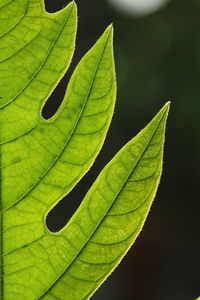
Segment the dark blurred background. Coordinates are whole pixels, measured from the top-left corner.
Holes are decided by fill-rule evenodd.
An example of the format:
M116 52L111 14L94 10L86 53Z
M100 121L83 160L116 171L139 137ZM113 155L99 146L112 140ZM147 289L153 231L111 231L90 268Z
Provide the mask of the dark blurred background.
M79 22L76 51L71 67L49 100L43 111L43 115L47 117L54 112L61 101L71 74L77 63L95 42L109 24L113 21L115 29L115 39L114 43L118 86L117 104L113 120L104 147L92 169L78 185L73 192L60 202L50 214L47 220L48 227L54 230L59 230L64 225L79 205L85 194L99 173L105 165L123 145L141 130L153 117L167 100L171 100L172 104L168 123L165 149L164 170L158 193L150 214L144 228L137 241L117 269L91 299L100 300L195 300L200 294L200 265L199 218L200 198L199 194L200 142L200 0L103 0L99 1L89 0L76 0L79 13ZM70 1L64 0L46 0L46 8L50 13L63 8Z

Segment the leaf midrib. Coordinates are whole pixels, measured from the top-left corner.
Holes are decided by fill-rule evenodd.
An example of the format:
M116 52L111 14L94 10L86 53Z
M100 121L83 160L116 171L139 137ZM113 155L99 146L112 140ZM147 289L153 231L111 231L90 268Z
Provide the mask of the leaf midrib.
M58 277L52 285L44 292L36 299L38 300L42 299L53 287L58 281L65 273L84 249L84 248L88 242L92 237L105 218L107 214L114 204L115 201L121 192L124 186L130 177L133 171L136 167L151 141L157 129L164 117L167 109L167 106L164 111L152 133L148 141L141 154L138 158L129 174L128 174L127 178L122 185L119 191L116 195L113 201L106 211L104 215L85 242L82 247L74 257L68 265ZM75 214L82 208L80 206L79 208ZM71 220L69 222L71 223L74 216L73 216ZM142 205L144 205L145 202L144 201Z
M105 43L104 47L103 47L98 60L93 77L92 78L90 88L88 92L88 95L86 96L84 104L81 110L76 122L73 127L71 133L68 138L66 142L61 150L50 166L49 166L43 174L33 186L20 198L9 206L3 209L4 212L14 206L26 197L41 181L45 176L51 169L55 164L64 151L71 139L73 134L75 131L84 110L87 102L91 93L93 85L96 75L100 62L104 52L110 36L111 32L110 32ZM88 171L86 170L83 174L82 172L82 177ZM36 126L37 127L39 124L36 125Z

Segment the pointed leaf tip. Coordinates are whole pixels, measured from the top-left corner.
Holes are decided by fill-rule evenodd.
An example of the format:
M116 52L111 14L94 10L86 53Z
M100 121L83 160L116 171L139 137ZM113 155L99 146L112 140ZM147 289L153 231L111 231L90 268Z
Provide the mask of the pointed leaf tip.
M77 8L77 5L75 1L73 0L65 7L69 7L72 6L72 10L74 8Z
M168 102L166 102L164 106L163 106L155 117L156 119L159 115L163 115L164 116L165 114L167 119L167 115L168 115L171 103L169 100Z
M106 35L111 36L109 35L113 36L113 32L114 30L112 22L106 29L103 34L103 36Z
M112 22L107 28L108 29L113 30L114 27Z
M166 102L166 103L164 107L168 108L169 109L170 109L171 103L171 101L170 101Z
M164 110L166 115L166 119L167 119L170 108L171 104L171 101L170 101L166 102L166 103L163 108L163 110Z

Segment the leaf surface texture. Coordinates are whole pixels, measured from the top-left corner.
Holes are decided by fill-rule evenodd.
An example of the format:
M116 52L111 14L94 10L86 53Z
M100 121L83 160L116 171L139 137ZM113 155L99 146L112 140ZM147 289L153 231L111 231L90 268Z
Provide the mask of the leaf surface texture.
M57 113L50 120L44 120L41 115L42 107L68 68L74 51L77 23L76 3L72 2L64 9L54 14L47 14L42 0L2 0L0 6L0 108L1 200L1 299L9 300L18 299L38 300L43 299L75 300L88 299L117 265L135 240L143 225L157 189L161 174L165 125L169 104L166 104L149 125L124 147L103 170L89 191L79 208L64 228L59 233L50 233L46 227L46 215L54 205L68 193L91 167L103 144L113 113L116 94L116 84L113 53L113 29L110 25L98 41L79 63L72 76L62 103Z

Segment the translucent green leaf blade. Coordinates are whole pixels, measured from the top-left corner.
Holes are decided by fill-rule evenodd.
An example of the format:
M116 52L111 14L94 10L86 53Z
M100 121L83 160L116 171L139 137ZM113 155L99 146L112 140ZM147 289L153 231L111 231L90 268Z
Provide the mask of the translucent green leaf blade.
M101 148L110 123L113 112L115 99L116 89L114 65L112 49L112 28L110 26L96 44L82 60L75 71L71 79L62 105L53 120L45 121L40 116L35 127L31 131L12 141L2 144L2 177L4 178L2 192L2 204L5 209L20 201L36 188L40 189L42 179L43 188L46 190L47 186L51 191L51 198L47 204L49 208L61 197L74 187L74 186L91 166Z
M17 0L4 3L0 8L0 14L4 15L5 24L1 22L0 29L1 33L0 40L1 57L0 66L0 89L1 93L0 104L1 108L0 114L1 188L1 298L6 300L21 299L36 299L52 286L67 263L65 258L67 254L63 236L59 237L49 232L46 227L46 215L53 206L72 189L92 165L103 144L112 117L116 93L116 85L112 44L113 34L111 25L78 65L69 83L63 103L54 117L46 122L41 116L41 109L47 98L67 68L74 50L74 42L76 30L76 6L74 2L70 4L63 10L54 14L46 14L43 1L37 0L23 1ZM17 73L22 65L25 71L19 79ZM11 72L16 74L16 80L12 82ZM2 70L7 70L7 76L3 75ZM14 46L9 48L9 43Z
M146 128L123 148L105 168L100 175L84 199L82 204L70 221L65 229L59 235L63 235L68 242L68 248L71 255L67 257L68 265L59 278L41 299L52 299L56 298L70 300L88 299L111 272L121 260L136 238L140 231L144 223L155 195L160 179L162 169L163 149L166 119L169 107L169 102L164 107ZM66 289L62 289L65 285Z
M143 225L157 189L161 174L165 126L169 105L168 103L141 133L124 147L104 169L84 199L82 204L66 226L59 233L50 233L46 226L46 216L53 206L69 192L91 167L101 148L108 130L113 113L116 94L116 84L113 53L113 29L110 25L91 50L85 55L76 68L70 80L62 105L54 116L48 120L44 120L41 115L42 107L68 68L74 51L77 22L77 13L76 4L72 2L60 12L49 14L44 10L44 0L2 0L0 5L0 146L1 234L0 238L1 256L1 279L0 300L34 300L45 299L74 300L89 299L94 292L121 260L136 238Z
M0 7L0 15L2 15L0 26L0 32L2 33L0 37L0 86L1 96L0 100L1 114L1 144L8 141L11 141L28 132L35 127L40 117L40 111L44 103L66 71L70 63L74 50L77 22L76 6L74 2L70 3L67 7L58 13L52 14L47 14L45 10L43 1L39 0L17 0L13 1L9 1L6 6Z

